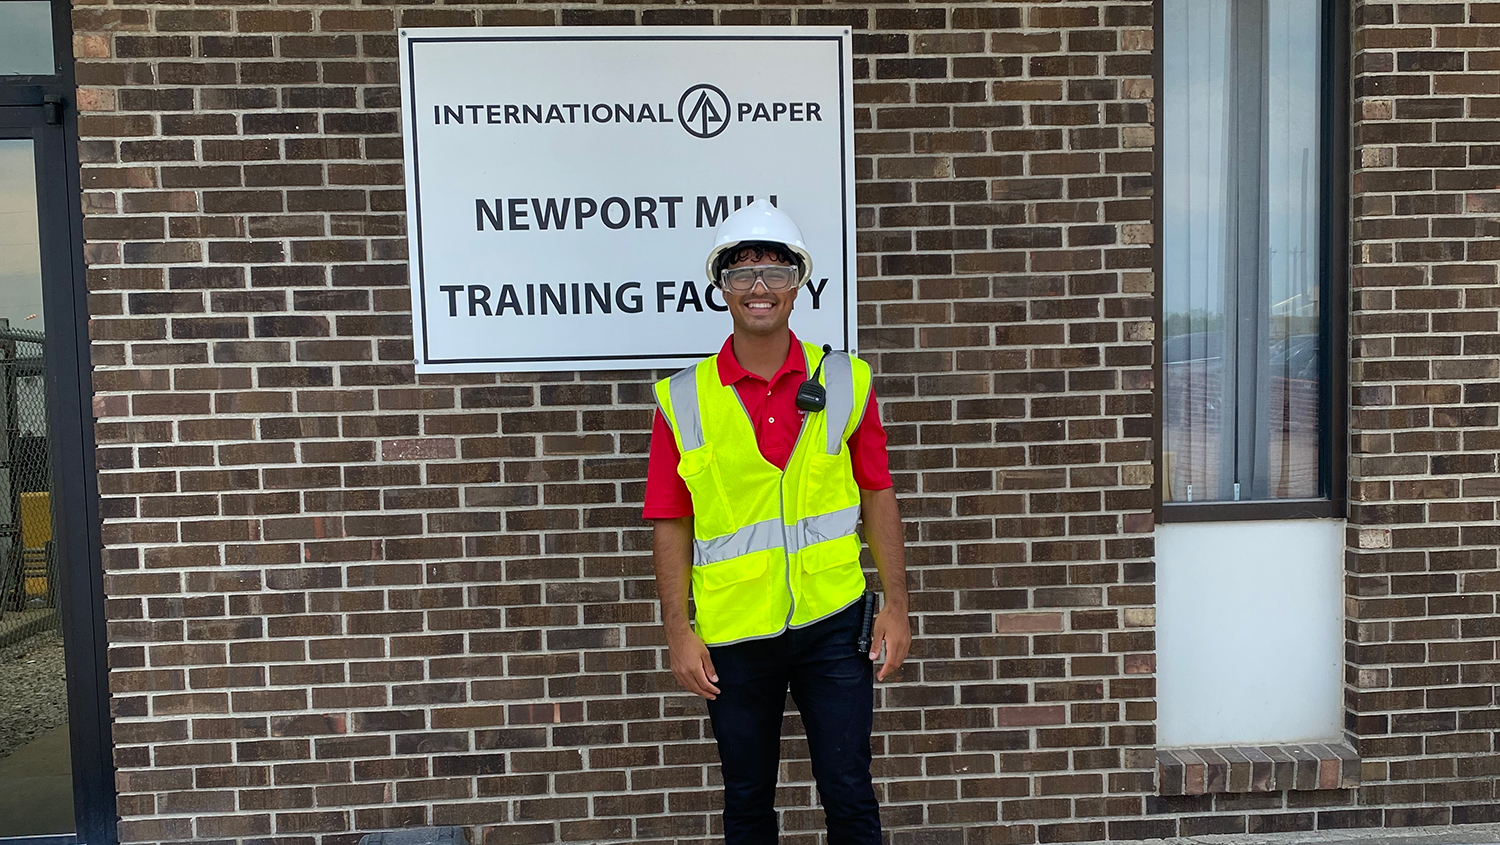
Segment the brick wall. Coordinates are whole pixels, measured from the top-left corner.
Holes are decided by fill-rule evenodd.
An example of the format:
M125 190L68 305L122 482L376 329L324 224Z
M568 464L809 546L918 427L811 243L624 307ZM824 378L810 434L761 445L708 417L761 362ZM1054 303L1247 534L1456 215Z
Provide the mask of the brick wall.
M1355 8L1353 135L1353 270L1351 280L1351 476L1347 701L1365 765L1361 803L1408 806L1385 811L1386 824L1500 821L1495 785L1500 763L1494 732L1500 723L1494 684L1500 679L1496 598L1500 583L1495 503L1500 496L1500 290L1495 272L1500 246L1500 3L1364 3ZM1378 824L1379 809L1365 813Z
M881 687L875 740L885 820L900 841L993 843L1131 836L1167 828L1139 821L1152 786L1151 347L1151 3L788 6L784 4L432 6L209 3L79 3L75 17L108 600L122 839L352 843L360 831L417 823L482 825L485 843L697 839L716 829L717 772L703 704L674 688L656 621L646 527L638 517L650 414L647 372L414 378L410 363L395 39L396 26L555 24L848 24L856 28L862 348L875 366L908 526L917 643L899 681ZM820 826L803 745L790 739L782 795L790 831Z
M640 501L653 373L414 377L411 371L394 45L398 25L847 23L857 30L861 347L875 367L907 522L917 643L901 678L879 689L876 774L893 842L967 845L1495 819L1495 714L1500 335L1494 219L1500 212L1500 3L1355 3L1348 717L1366 764L1361 790L1159 799L1153 787L1151 2L981 2L944 4L261 5L210 0L192 5L80 2L75 9L82 156L122 839L352 844L361 831L418 823L470 825L486 843L700 839L716 829L717 774L702 703L677 691L664 665ZM790 831L819 827L804 749L788 740L782 801Z

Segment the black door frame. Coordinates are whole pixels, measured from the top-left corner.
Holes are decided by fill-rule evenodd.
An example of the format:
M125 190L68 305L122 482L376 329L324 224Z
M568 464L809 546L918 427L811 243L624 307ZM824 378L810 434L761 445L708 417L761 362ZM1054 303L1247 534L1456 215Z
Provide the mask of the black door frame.
M101 530L93 422L86 277L83 249L80 167L70 12L67 0L52 0L53 39L57 73L51 76L0 76L0 134L12 138L32 138L37 150L37 194L41 239L47 392L54 531L58 560L67 562L60 583L62 625L65 648L76 833L72 835L4 838L0 843L117 845L117 820L109 702Z

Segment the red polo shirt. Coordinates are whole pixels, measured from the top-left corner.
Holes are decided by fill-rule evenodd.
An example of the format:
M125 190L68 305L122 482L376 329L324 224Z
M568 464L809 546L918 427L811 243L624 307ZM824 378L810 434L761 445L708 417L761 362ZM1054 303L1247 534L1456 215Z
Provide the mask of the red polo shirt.
M793 333L787 359L769 382L743 368L735 358L731 336L724 344L716 360L721 384L733 385L751 419L759 449L767 461L784 470L801 430L803 412L795 406L796 391L807 377L808 369L800 342ZM647 519L678 518L694 514L688 488L677 471L680 454L668 424L658 408L655 416L648 466L643 517ZM872 387L862 419L848 440L856 485L865 490L879 490L894 486L888 469L887 437L879 418L878 408Z

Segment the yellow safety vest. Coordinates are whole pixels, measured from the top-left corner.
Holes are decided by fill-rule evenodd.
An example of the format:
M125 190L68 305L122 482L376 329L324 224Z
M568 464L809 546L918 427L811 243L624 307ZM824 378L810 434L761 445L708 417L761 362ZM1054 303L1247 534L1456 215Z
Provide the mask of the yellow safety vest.
M696 608L695 628L705 643L717 645L767 637L823 619L857 601L865 590L856 525L860 515L860 494L855 482L847 439L857 427L870 395L871 373L868 364L843 352L830 352L823 364L820 380L828 391L825 410L805 414L801 431L784 472L766 460L758 448L752 423L733 386L721 384L716 355L655 384L655 395L681 454L678 471L690 491L694 513L694 556L691 582ZM803 344L809 368L823 354L818 346Z

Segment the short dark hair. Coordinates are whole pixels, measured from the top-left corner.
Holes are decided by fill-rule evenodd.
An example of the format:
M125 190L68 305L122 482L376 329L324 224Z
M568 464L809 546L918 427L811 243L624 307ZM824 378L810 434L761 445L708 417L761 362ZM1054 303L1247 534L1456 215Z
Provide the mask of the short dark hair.
M779 262L797 267L800 273L801 267L801 259L783 244L765 241L745 241L721 253L716 262L714 269L714 281L718 280L724 269L747 258L758 261L768 258Z

